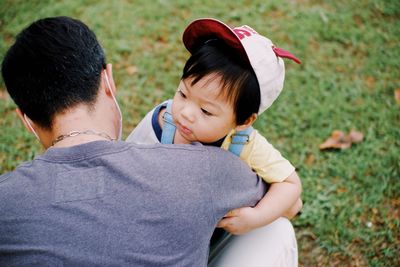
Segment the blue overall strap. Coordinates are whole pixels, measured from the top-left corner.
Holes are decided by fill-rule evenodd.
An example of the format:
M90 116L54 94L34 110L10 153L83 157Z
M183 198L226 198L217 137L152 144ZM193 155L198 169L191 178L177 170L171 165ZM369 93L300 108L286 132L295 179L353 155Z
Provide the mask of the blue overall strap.
M244 130L235 132L231 137L231 143L228 150L239 157L243 149L244 145L245 145L249 142L250 138L250 135L253 130L253 127L250 126Z
M161 141L162 144L173 144L175 132L176 130L176 126L173 121L172 114L172 99L171 99L167 101L167 105L166 110L163 116L164 123L162 132Z

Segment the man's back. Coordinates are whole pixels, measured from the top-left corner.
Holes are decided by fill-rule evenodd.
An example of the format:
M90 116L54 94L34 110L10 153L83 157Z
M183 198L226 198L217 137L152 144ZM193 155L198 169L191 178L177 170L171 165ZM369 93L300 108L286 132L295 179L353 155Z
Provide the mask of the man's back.
M13 172L0 177L0 265L83 265L179 266L206 266L209 239L218 220L230 209L255 203L264 194L264 187L258 178L237 158L219 149L193 145L155 146L137 146L121 142L98 141L64 149L50 149L32 162L22 165Z

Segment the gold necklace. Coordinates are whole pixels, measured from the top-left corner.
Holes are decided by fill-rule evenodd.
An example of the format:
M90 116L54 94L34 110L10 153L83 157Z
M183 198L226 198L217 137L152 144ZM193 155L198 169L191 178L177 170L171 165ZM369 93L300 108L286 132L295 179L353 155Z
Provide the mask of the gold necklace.
M98 132L91 130L87 130L85 131L72 131L66 134L61 135L56 138L56 139L52 141L52 146L53 146L57 143L65 139L70 137L74 137L80 135L95 135L100 136L107 139L111 141L115 141L117 139L112 138L107 134L103 132Z

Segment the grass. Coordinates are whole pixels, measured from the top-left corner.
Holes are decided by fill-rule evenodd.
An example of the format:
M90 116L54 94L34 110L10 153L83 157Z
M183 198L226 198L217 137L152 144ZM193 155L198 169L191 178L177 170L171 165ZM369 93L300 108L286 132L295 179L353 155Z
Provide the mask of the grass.
M303 182L305 204L302 214L294 220L300 251L300 266L399 266L400 236L399 212L400 208L400 152L400 107L394 99L394 91L400 88L400 2L396 0L376 1L371 0L349 1L340 0L256 1L156 1L104 1L2 0L0 7L0 60L21 29L34 20L46 16L68 15L81 19L94 30L106 51L108 61L113 63L115 79L119 89L118 99L123 110L125 138L147 111L162 100L171 97L177 85L184 62L188 55L181 42L181 34L186 24L197 17L216 17L232 25L247 24L269 37L278 45L296 54L304 62L300 66L287 61L285 89L278 100L258 121L256 127L297 166ZM29 160L43 151L33 137L26 132L14 113L15 105L5 92L4 85L0 80L0 108L2 131L0 135L0 173L10 171L23 161ZM365 134L365 141L343 151L320 151L317 146L336 129L348 131L354 127Z

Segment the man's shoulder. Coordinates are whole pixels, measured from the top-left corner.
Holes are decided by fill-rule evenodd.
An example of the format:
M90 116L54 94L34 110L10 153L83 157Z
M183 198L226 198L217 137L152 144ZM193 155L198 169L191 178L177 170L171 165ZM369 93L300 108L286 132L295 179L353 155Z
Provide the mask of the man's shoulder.
M1 187L1 183L2 183L7 180L11 178L12 178L13 174L13 172L14 171L10 172L0 175L0 185Z
M32 162L34 161L26 161L28 162L24 162L17 166L15 169L0 175L0 185L4 182L15 178L19 176L22 171L26 168L30 168L32 166Z
M234 170L244 168L248 169L248 167L236 156L231 153L220 148L219 147L207 146L200 143L184 144L162 144L158 143L152 144L140 144L130 143L129 153L132 153L131 158L135 157L139 157L153 163L170 162L168 163L163 163L170 167L173 166L184 167L191 166L194 168L201 167L203 171L211 169L217 172L231 173Z
M3 213L9 210L14 210L16 209L21 210L21 203L25 203L24 198L32 192L32 184L35 182L29 174L31 170L32 166L32 162L24 162L11 171L0 175L0 209ZM38 171L32 169L33 173L38 173ZM31 200L26 203L30 203Z

